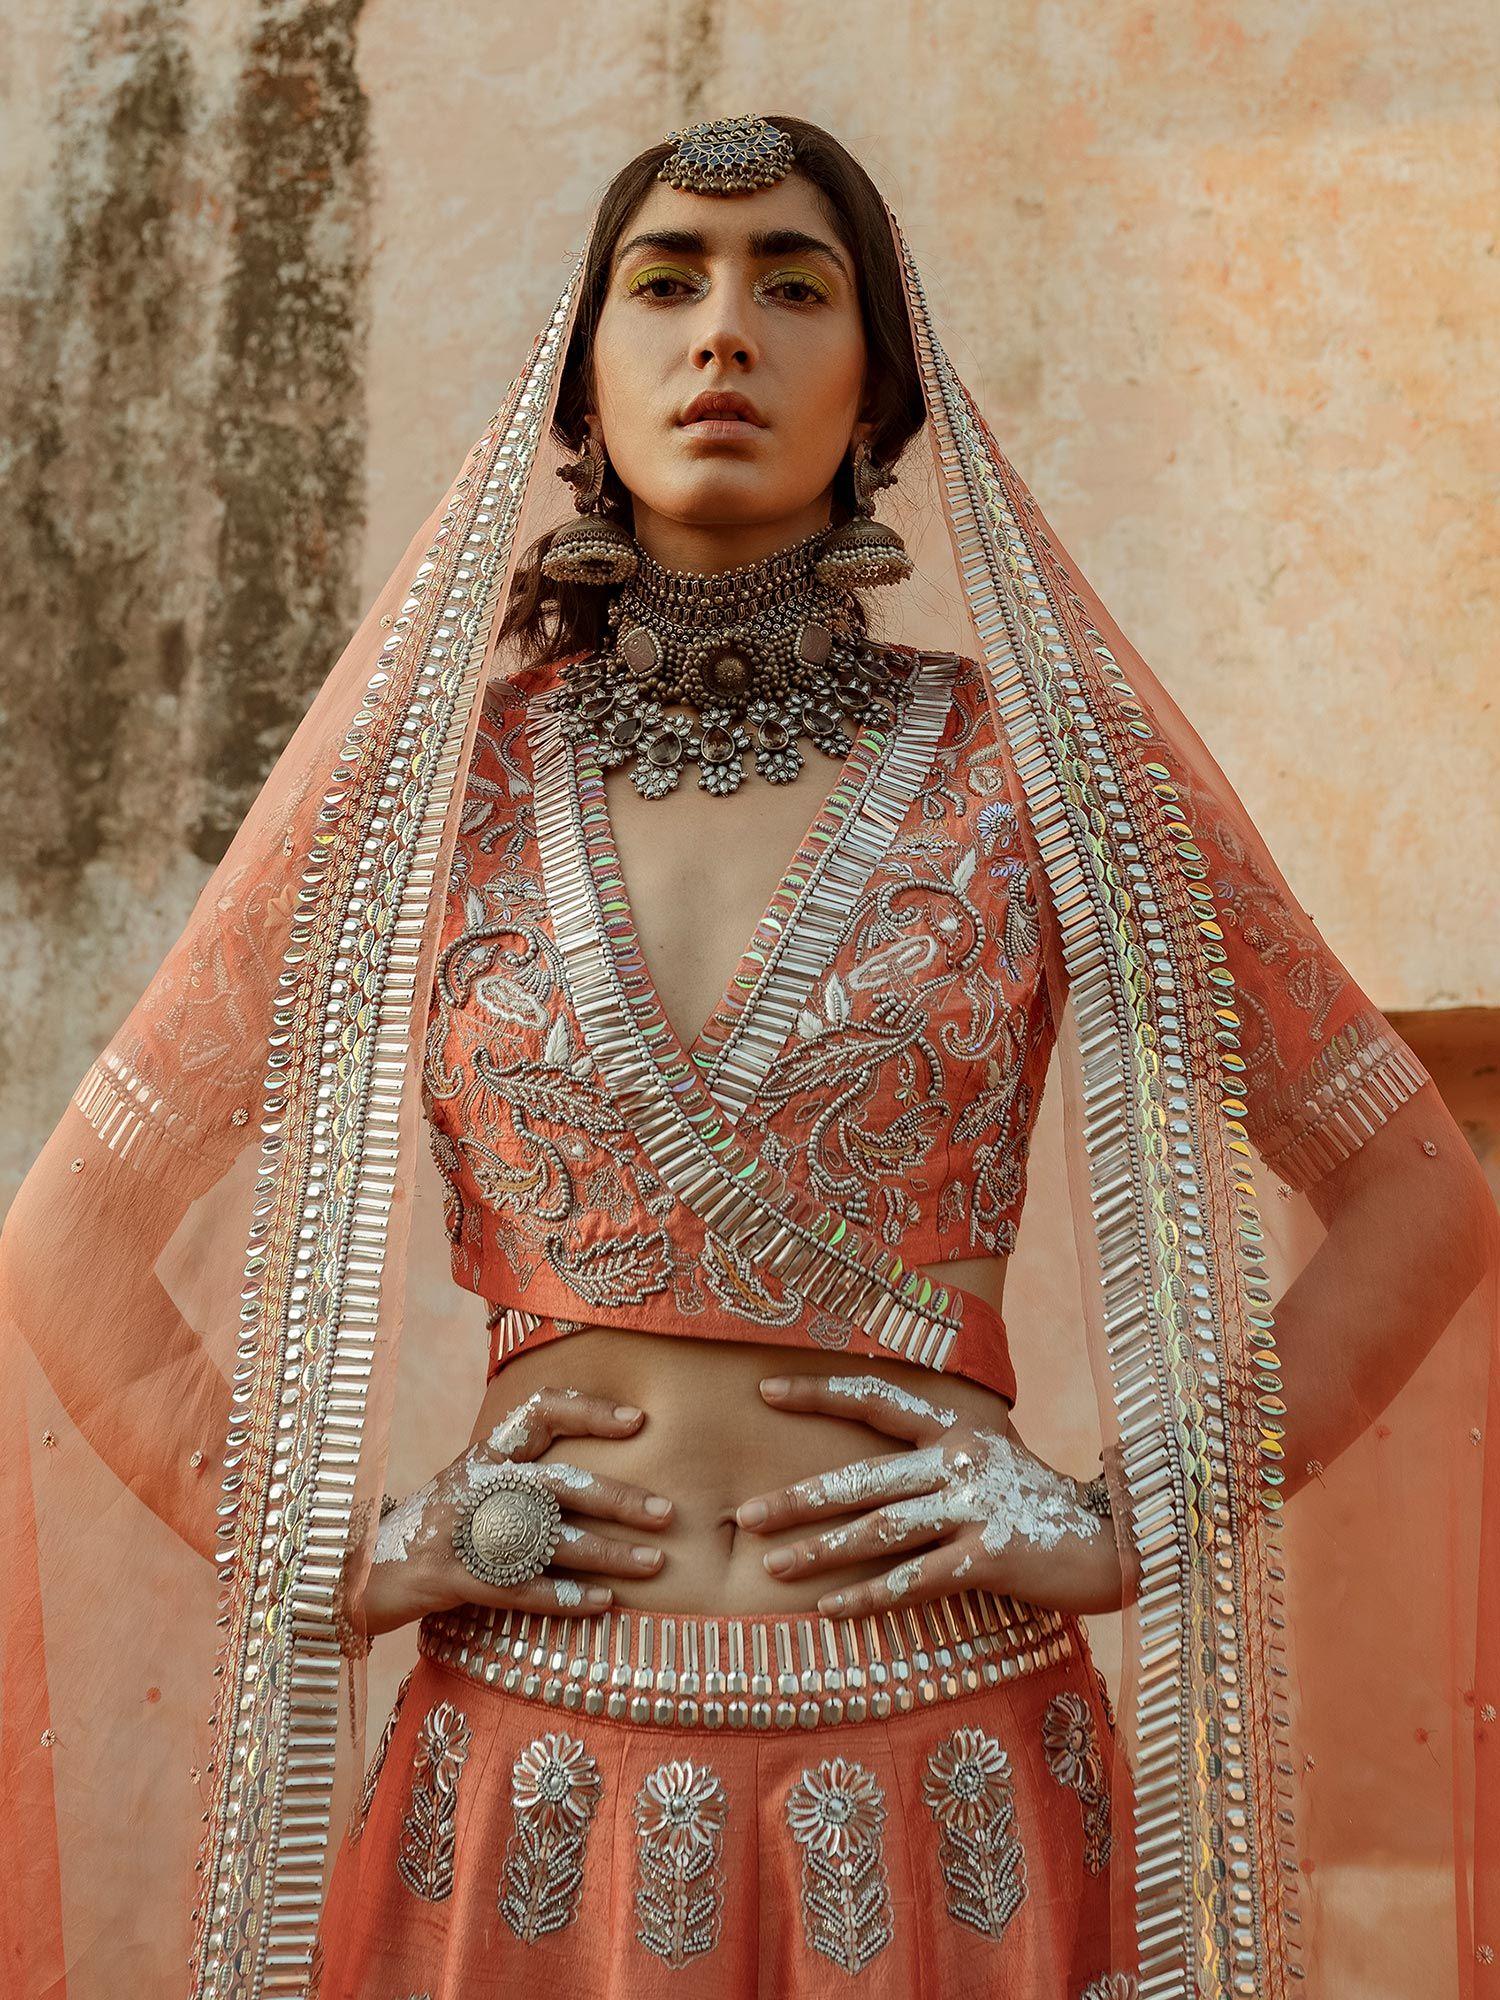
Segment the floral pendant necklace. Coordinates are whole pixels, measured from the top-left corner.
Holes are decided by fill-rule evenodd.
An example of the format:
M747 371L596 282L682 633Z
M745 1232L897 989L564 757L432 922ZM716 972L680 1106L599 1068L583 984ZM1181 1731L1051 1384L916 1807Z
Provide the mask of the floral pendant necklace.
M866 635L854 593L820 581L814 567L832 529L826 528L763 559L713 574L666 569L640 549L636 573L609 600L610 640L597 651L564 667L553 700L564 736L589 745L604 769L628 764L630 778L645 799L663 798L694 765L700 787L718 797L736 791L746 775L745 757L768 783L790 783L803 768L803 737L825 755L842 761L852 749L851 728L899 711L912 685L903 656L876 649Z

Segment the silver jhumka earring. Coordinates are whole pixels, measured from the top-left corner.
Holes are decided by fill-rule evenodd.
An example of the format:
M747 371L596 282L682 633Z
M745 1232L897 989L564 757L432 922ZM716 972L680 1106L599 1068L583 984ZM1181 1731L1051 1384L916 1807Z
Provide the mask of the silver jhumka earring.
M600 438L591 430L579 458L558 467L558 476L574 487L578 518L555 531L539 567L551 581L607 586L628 581L635 573L638 560L637 544L627 529L602 514L602 490L608 455Z
M852 469L856 500L855 514L831 532L819 558L816 572L821 581L843 588L885 585L902 581L913 573L913 564L899 535L889 526L874 520L873 494L897 481L893 470L875 459L866 439L861 438L854 447Z

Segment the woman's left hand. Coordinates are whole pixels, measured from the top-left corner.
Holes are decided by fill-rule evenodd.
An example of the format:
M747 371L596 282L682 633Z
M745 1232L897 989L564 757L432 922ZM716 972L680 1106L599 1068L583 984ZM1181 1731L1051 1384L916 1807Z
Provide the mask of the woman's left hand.
M823 1596L816 1606L824 1615L859 1615L929 1599L955 1590L982 1587L1065 1612L1093 1613L1120 1608L1125 1596L1122 1565L1112 1524L1082 1506L1079 1482L1036 1459L1013 1432L980 1428L873 1373L864 1375L771 1377L760 1384L763 1397L775 1409L851 1418L906 1442L910 1449L852 1463L743 1502L735 1514L739 1527L770 1536L823 1522L832 1513L850 1518L781 1543L764 1558L769 1572L788 1581L889 1556L899 1558L884 1573Z

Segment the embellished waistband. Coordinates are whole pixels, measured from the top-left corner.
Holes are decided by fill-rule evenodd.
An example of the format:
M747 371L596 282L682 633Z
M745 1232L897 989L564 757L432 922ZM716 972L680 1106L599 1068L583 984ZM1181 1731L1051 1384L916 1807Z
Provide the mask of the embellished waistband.
M914 1607L867 1616L685 1614L620 1609L586 1619L465 1605L421 1620L418 1650L429 1659L511 1694L587 1714L667 1727L768 1730L862 1722L949 1700L1065 1660L1075 1653L1075 1622L1065 1614L984 1590L956 1592Z

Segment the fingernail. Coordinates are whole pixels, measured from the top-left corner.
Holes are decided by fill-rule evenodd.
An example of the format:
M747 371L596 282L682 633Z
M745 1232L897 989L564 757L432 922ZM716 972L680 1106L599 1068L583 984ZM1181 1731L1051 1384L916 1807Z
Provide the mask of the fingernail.
M651 1496L644 1502L644 1510L650 1515L657 1518L663 1518L671 1512L672 1503L668 1499L658 1496Z
M763 1379L760 1384L761 1391L766 1395L777 1396L786 1394L791 1386L789 1378L782 1376L776 1376Z
M643 1564L654 1564L660 1560L662 1553L659 1548L649 1545L635 1545L632 1549L632 1555L639 1562Z
M779 1549L769 1553L764 1560L766 1569L775 1573L783 1573L792 1567L794 1560L793 1552L789 1549Z
M819 1600L818 1609L825 1613L836 1613L842 1609L844 1602L843 1593L833 1593Z
M767 1507L763 1501L753 1500L739 1507L736 1518L741 1526L754 1527L764 1522L767 1517Z
M643 1413L640 1409L633 1406L619 1405L614 1408L613 1414L616 1419L623 1422L633 1421L641 1417Z
M585 1589L585 1600L591 1604L600 1605L606 1604L611 1600L612 1592L607 1588L590 1586Z

